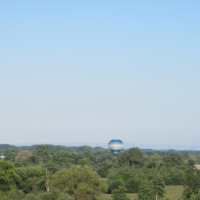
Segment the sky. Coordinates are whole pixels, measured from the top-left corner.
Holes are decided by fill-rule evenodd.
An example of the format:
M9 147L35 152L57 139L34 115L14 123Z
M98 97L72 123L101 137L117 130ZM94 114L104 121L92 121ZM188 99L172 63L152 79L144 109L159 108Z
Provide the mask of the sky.
M124 143L141 144L147 147L154 145L165 145L200 146L200 67L200 1L196 0L191 1L183 0L169 1L148 0L138 1L128 0L122 1L118 0L74 1L54 0L14 1L0 1L0 143L18 144L23 143L63 143L67 142L98 143L106 143L112 139L121 139Z

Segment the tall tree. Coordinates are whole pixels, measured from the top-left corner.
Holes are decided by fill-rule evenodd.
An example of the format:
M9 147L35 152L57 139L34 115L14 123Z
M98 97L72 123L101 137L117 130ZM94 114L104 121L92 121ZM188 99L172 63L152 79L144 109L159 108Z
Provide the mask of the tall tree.
M140 166L142 163L143 154L139 148L132 148L130 149L125 151L119 154L118 161L118 163L122 166L126 165L127 166L132 165L136 165Z
M133 148L129 149L129 153L128 151L130 158L130 162L131 166L132 164L137 165L141 165L141 160L142 162L143 155L142 151L138 148Z
M35 149L35 151L36 155L40 157L40 163L43 164L43 161L47 161L49 158L49 152L48 145L37 145Z
M157 197L163 197L165 193L165 187L164 180L162 178L158 177L159 178L154 178L153 181L153 185L155 192L156 196L156 200L159 198Z

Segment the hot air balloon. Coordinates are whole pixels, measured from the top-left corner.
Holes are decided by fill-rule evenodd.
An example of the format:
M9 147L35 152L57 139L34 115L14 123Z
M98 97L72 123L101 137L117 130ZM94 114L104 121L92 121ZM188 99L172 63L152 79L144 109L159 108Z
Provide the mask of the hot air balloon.
M120 152L123 148L124 145L122 141L118 139L115 139L111 140L108 144L108 146L112 153L116 156L119 154L117 153L121 153Z

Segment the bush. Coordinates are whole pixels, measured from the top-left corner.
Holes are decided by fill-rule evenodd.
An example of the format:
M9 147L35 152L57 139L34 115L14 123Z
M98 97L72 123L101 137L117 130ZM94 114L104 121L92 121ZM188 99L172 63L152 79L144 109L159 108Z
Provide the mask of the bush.
M15 168L20 167L23 165L19 162L14 162L14 164Z
M112 196L113 200L129 200L129 198L127 196L127 189L123 186L119 186L119 188L112 191Z
M84 167L79 166L74 166L68 169L63 169L56 172L52 177L50 181L50 187L54 188L58 190L62 193L66 193L66 192L72 196L74 196L78 199L82 200L86 199L87 200L92 199L90 198L94 199L98 196L103 192L105 188L98 174L95 172L89 167L85 165Z
M12 190L3 195L0 195L0 199L3 200L8 200L12 199L15 200L19 200L23 199L24 195L24 194L22 190Z
M74 200L74 198L73 198L67 194L61 194L57 200Z
M124 186L124 183L120 180L115 180L111 182L109 186L109 191L110 193L114 190L119 188L119 186Z
M53 191L46 193L48 192L46 192L42 194L38 195L38 198L42 200L57 200L59 195L57 191L53 190Z
M37 198L34 194L30 193L31 194L27 194L23 200L40 200L40 198Z
M137 178L132 178L128 179L125 183L125 187L127 188L129 194L130 193L138 193L141 183L141 179Z
M148 168L156 168L156 162L153 161L149 162L149 163L147 167Z

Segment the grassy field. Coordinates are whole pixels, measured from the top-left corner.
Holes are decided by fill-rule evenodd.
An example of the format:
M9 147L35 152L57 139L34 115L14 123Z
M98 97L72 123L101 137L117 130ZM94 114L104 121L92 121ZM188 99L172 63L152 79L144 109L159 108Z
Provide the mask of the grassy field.
M184 186L166 186L166 193L164 198L162 199L165 200L167 197L170 200L175 200L182 199L183 187ZM100 200L112 200L112 198L110 194L103 194L97 199ZM128 194L128 195L130 199L131 200L135 200L137 198L137 194L131 193L133 194Z

